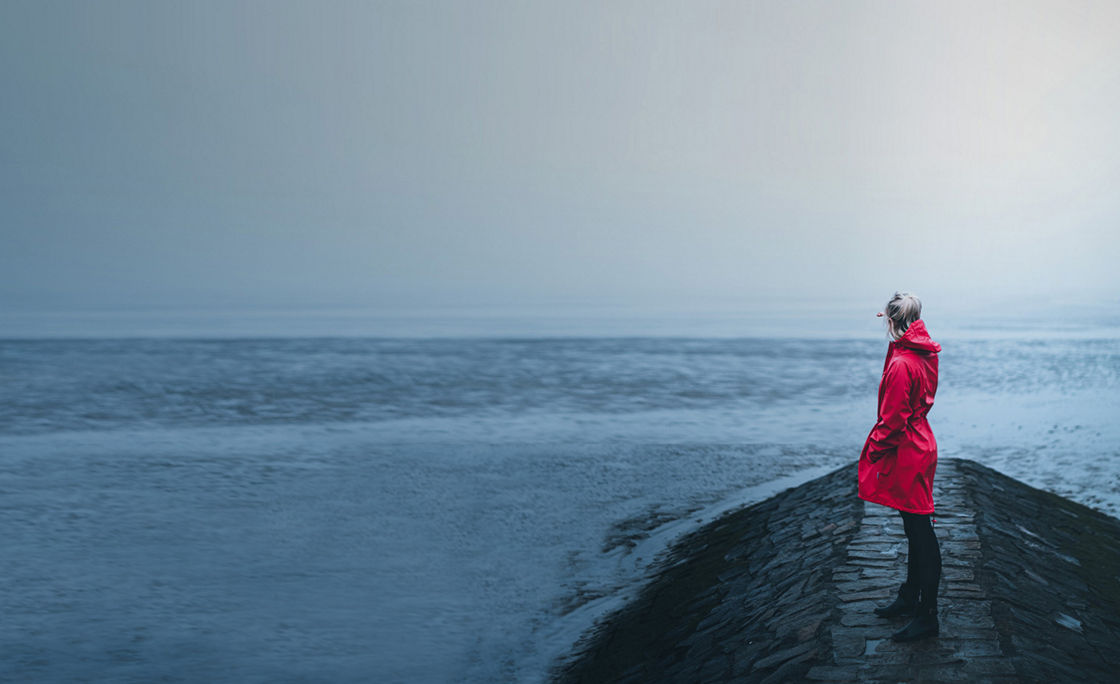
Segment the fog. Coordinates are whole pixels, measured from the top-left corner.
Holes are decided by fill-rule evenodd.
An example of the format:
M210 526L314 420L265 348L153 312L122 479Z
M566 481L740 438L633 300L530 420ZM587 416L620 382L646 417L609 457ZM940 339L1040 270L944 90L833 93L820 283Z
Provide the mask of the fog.
M0 168L0 308L15 329L34 316L114 311L140 313L362 310L410 317L460 311L541 312L598 310L655 312L766 311L802 304L873 313L895 289L912 289L940 311L1031 311L1118 304L1120 188L1120 7L1113 3L457 3L7 3L0 8L0 120L5 131Z

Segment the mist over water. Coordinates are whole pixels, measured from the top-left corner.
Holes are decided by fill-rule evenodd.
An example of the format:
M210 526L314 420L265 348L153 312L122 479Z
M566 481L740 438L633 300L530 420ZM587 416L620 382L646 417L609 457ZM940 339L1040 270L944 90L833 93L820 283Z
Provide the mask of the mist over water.
M882 321L875 318L890 292L882 291L882 299L808 299L791 297L701 298L642 305L613 298L547 301L521 305L489 306L476 305L379 308L352 307L213 309L197 308L46 310L13 307L0 311L0 338L216 338L276 337L477 338L624 337L886 339ZM940 305L927 303L923 316L934 332L956 338L1059 337L1099 338L1120 336L1120 301L1113 296L1006 298L979 292L975 298L945 298Z
M876 389L886 345L876 320L867 335L802 336L590 336L268 337L61 337L0 340L0 495L6 518L0 565L9 581L0 594L8 656L0 662L0 676L17 680L92 677L141 682L164 676L234 682L297 679L412 681L537 681L593 617L638 583L674 525L688 524L697 511L771 482L852 462L874 420ZM1006 326L999 335L937 329L930 330L942 345L940 389L930 419L943 457L967 456L1116 516L1120 513L1120 427L1120 337L1103 328Z

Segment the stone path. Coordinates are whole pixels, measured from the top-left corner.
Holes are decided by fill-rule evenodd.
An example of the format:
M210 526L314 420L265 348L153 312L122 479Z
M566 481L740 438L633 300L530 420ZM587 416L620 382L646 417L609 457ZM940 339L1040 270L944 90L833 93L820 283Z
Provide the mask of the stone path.
M934 493L937 510L934 527L940 543L943 567L939 595L940 637L900 644L890 641L890 634L907 623L907 617L888 620L874 615L873 608L890 602L905 577L907 544L898 511L866 501L861 528L848 546L846 562L833 570L832 580L841 604L841 622L831 628L834 664L813 666L808 673L808 679L830 681L948 681L993 682L1017 681L1012 663L1004 656L992 616L991 603L975 580L974 571L981 557L979 538L952 459L939 461Z
M940 637L899 645L889 639L908 619L885 620L873 614L874 607L888 603L905 577L907 545L897 511L858 500L856 463L713 521L675 543L652 579L633 600L587 633L570 658L556 664L557 684L620 684L821 681L1115 682L1120 662L1120 520L1030 486L969 460L941 459L935 483L935 530L941 547L943 568L939 596Z

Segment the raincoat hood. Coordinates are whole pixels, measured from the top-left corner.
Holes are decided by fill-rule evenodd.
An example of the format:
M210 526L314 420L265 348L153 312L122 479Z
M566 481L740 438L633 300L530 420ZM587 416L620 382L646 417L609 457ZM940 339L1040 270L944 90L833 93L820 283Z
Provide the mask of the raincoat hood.
M921 318L911 323L906 331L894 344L906 347L920 351L936 353L941 352L941 346L930 338L924 322Z

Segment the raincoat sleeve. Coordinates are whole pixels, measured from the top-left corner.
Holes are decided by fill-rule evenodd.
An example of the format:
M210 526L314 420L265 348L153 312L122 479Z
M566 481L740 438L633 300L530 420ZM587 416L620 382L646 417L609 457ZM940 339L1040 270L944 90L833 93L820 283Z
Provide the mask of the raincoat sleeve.
M873 463L896 448L902 438L904 430L912 414L912 410L909 399L911 380L909 368L905 363L893 363L887 369L883 378L884 392L880 410L880 418L870 434L868 441L868 457Z

